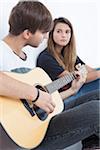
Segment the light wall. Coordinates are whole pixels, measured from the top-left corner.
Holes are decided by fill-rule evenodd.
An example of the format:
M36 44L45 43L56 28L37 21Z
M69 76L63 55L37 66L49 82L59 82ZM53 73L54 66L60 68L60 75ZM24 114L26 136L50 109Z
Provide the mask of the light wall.
M52 14L53 18L57 17L61 17L61 16L65 17L69 19L73 25L74 30L76 39L77 51L78 54L81 59L89 65L93 67L100 67L100 63L99 59L100 55L99 36L99 27L100 29L99 15L100 11L99 10L99 4L98 0L39 0L42 2L48 7ZM8 24L8 20L10 12L12 8L18 1L19 0L1 0L0 3L0 39L2 39L8 32L9 27ZM46 41L44 41L39 47L39 48L34 49L36 48L27 47L24 49L29 49L30 54L33 58L35 61L38 54L41 50L43 50L46 45Z

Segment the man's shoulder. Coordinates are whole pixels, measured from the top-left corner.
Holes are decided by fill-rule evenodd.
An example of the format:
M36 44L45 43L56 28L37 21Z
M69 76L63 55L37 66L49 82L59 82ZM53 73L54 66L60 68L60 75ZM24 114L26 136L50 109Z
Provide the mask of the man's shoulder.
M4 43L1 39L0 42L0 46L4 45Z
M0 41L0 52L3 52L5 48L4 42L1 40Z
M2 40L0 40L0 53L3 54L7 55L11 53L12 52L10 47Z
M2 40L0 40L0 47L1 51L3 47L4 50L4 48L8 48L7 47L6 43Z

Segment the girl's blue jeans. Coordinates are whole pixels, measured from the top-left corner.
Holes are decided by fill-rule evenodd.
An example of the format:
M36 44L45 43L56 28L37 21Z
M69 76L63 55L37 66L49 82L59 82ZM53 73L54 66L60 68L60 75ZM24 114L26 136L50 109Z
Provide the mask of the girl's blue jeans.
M65 99L64 102L65 109L68 109L76 106L80 104L84 103L88 101L100 99L100 78L98 79L97 79L91 82L84 84L78 92L78 93L74 95L69 97L70 98ZM100 68L96 69L99 70L100 70Z

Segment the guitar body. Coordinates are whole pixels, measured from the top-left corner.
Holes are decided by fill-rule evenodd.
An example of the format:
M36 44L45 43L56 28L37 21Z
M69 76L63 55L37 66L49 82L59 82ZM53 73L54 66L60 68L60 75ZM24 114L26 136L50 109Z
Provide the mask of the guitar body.
M62 112L63 108L63 103L58 91L56 91L51 94L51 95L56 105L55 109L53 113L49 114L45 120L40 120L36 113L33 117L25 107L20 99L13 99L1 96L0 99L0 122L5 130L9 136L15 143L21 147L25 148L30 149L37 147L42 141L44 137L48 127L50 121L52 117L61 112ZM48 75L41 69L39 68L35 68L35 69L27 73L22 74L18 73L4 72L8 75L20 81L27 83L31 85L35 85L38 84L44 86L52 82ZM10 85L9 86L10 88Z

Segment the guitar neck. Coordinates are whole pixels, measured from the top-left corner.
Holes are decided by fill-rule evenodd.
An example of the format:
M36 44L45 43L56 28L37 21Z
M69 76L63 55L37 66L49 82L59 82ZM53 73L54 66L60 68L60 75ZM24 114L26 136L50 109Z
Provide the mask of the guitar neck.
M75 77L74 73L69 73L71 74L68 74L60 78L45 86L45 87L50 94L57 90L58 90L69 83L75 79Z

